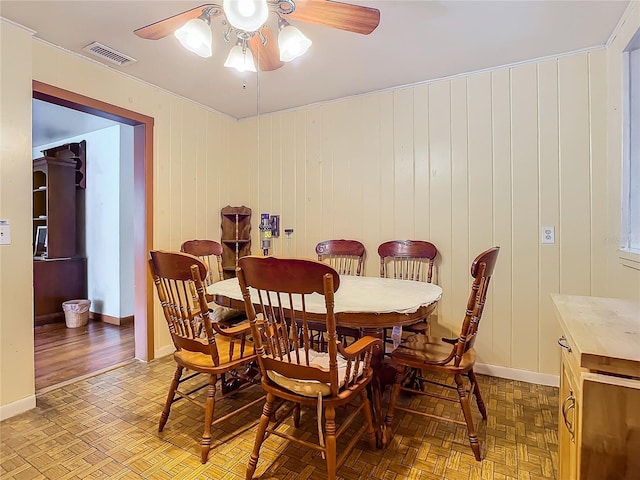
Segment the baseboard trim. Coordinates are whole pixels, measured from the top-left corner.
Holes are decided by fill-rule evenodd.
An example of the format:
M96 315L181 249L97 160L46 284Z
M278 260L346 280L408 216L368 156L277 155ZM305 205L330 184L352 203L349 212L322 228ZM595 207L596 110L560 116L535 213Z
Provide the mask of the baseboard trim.
M518 369L508 367L486 364L476 363L473 371L477 373L502 378L536 384L557 387L559 386L559 376L555 375Z
M101 321L109 324L118 326L126 324L134 321L134 316L132 315L124 317L115 317L100 313L96 312L90 312L89 318L94 321Z
M10 418L32 409L36 407L36 398L35 394L14 402L0 406L0 421Z
M159 348L155 350L154 354L154 358L156 359L169 355L173 354L176 350L174 345L170 344Z

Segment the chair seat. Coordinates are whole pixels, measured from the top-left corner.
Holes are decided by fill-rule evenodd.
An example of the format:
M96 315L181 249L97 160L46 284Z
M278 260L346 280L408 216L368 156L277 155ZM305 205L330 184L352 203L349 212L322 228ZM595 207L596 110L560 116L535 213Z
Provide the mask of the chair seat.
M331 395L330 385L319 381L311 380L298 379L286 377L272 370L267 370L267 377L280 386L290 391L303 396L312 397L317 397L319 393L323 396ZM318 352L311 350L309 352L309 362L311 366L316 366L329 371L329 354L325 352ZM347 367L348 362L343 356L337 353L338 375L338 380L339 388L344 387ZM303 358L305 353L302 347L299 351L299 355ZM360 369L358 377L362 375L362 371Z
M245 314L244 310L240 310L232 308L226 307L212 303L208 303L209 309L209 315L210 319L214 322L224 322L235 318L244 316Z
M465 372L472 368L475 363L476 353L473 348L468 349L463 355L462 359L458 367L454 366L452 360L446 364L440 365L436 363L446 359L451 353L454 347L452 344L444 342L439 337L428 336L419 334L409 336L390 354L393 360L412 366L419 364L418 368L422 368L440 370L445 370L449 372Z
M423 320L418 323L410 325L403 327L405 331L410 332L417 333L421 333L423 334L429 330L429 325L427 321Z
M230 350L230 339L223 335L216 335L216 343L218 351L220 365L227 364L233 361L237 363L246 358L247 360L254 355L254 348L253 343L246 341L242 358L240 355L240 342L236 341L234 346L233 359L232 361L229 356ZM217 368L213 362L211 355L198 352L183 350L174 352L174 358L179 364L195 371L207 370Z

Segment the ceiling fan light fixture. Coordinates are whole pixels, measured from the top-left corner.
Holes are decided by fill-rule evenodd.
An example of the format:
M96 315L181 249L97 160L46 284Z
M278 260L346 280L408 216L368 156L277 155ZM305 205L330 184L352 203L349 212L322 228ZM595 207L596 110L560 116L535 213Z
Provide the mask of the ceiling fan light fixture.
M186 49L202 57L207 58L212 56L212 33L208 22L202 18L196 18L189 21L174 32L175 36Z
M286 20L282 20L281 27L278 37L278 45L280 53L280 60L284 62L289 62L302 55L308 50L312 43L312 41L308 38L297 28L289 24Z
M247 71L252 72L256 72L256 69L253 56L250 50L247 49L244 45L238 44L231 49L224 64L225 67L234 68L239 72L243 72Z
M269 9L266 0L223 0L223 9L228 22L237 29L249 32L257 31L268 19Z

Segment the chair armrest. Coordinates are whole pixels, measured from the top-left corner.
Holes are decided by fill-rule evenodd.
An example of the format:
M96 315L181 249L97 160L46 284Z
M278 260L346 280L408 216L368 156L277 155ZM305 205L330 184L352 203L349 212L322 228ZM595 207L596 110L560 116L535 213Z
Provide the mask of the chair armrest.
M231 327L222 328L216 323L212 323L213 330L219 334L230 337L237 337L249 334L251 329L249 322L245 322Z
M443 337L442 336L441 341L448 344L455 345L458 341L460 339L456 338L447 338Z
M371 336L366 336L359 339L355 342L347 347L343 349L340 345L338 345L340 352L346 359L354 359L361 354L367 350L372 348L375 346L382 346L382 340Z

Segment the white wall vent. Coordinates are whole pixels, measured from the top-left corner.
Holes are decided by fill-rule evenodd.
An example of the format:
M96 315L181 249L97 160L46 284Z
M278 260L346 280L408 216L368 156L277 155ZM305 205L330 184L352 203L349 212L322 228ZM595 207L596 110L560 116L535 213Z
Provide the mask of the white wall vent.
M137 60L100 43L94 42L82 48L82 50L102 59L119 66L125 66L137 61Z

